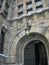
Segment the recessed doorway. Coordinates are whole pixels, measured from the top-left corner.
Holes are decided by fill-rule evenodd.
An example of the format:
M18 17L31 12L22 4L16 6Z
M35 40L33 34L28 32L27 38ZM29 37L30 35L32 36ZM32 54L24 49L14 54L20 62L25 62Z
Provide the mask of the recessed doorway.
M47 58L47 54L45 45L40 41L36 40L37 41L32 41L27 44L24 50L24 65L48 65Z

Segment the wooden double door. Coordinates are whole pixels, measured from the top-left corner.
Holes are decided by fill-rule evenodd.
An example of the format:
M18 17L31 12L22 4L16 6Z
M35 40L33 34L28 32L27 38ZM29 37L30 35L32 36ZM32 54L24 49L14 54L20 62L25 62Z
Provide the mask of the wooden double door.
M47 60L47 56L46 49L43 43L39 41L33 41L29 43L28 43L25 48L24 51L24 65L48 65Z

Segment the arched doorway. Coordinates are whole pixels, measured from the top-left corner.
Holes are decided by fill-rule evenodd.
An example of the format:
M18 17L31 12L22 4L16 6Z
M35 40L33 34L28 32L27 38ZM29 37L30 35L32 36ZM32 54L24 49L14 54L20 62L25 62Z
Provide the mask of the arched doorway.
M24 65L48 65L47 58L47 54L45 45L40 41L38 40L34 40L36 41L32 41L28 43L25 47L24 52Z
M34 49L34 50L36 53L34 53L35 56L32 55L36 60L33 59L32 61L32 63L35 62L34 64L32 64L32 65L38 65L39 63L41 63L41 61L42 61L42 63L46 61L46 63L44 64L43 65L47 64L46 65L48 65L48 62L49 62L49 57L48 57L49 56L49 51L48 50L49 50L49 43L45 36L39 33L34 32L34 33L31 33L27 36L25 35L19 40L19 42L17 43L17 45L15 45L16 46L16 53L15 52L16 62L17 64L19 64L19 65L27 65L27 64L25 64L26 61L28 63L29 61L27 61L25 60L27 57L25 57L25 55L26 53L25 53L26 46L30 46L29 44L31 44L31 46L34 46L34 48L33 48L31 53L33 54L33 49ZM42 53L42 54L39 54L39 56L42 55L44 58L47 58L45 60L43 60L43 62L40 57L38 58L38 54L37 54L37 51L38 53ZM43 50L44 52L39 52L40 50ZM45 57L44 57L44 55L42 55L42 54L45 54ZM44 47L41 49L42 46ZM38 48L39 50L37 50ZM40 59L40 62L39 59ZM30 63L31 63L31 60ZM44 49L46 49L44 50ZM30 55L30 54L28 53ZM32 43L31 43L32 42ZM31 48L30 48L31 49ZM29 51L29 50L28 50ZM27 51L26 51L27 52ZM43 58L42 58L43 59ZM38 59L38 60L37 59ZM34 61L33 60L34 60ZM30 65L31 65L31 64Z

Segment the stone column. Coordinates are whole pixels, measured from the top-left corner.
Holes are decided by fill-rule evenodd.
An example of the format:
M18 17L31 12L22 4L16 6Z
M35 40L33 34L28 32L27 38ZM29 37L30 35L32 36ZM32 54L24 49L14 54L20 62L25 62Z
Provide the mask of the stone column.
M42 0L43 9L44 8L48 7L46 5L46 1L44 0Z
M16 0L16 4L14 8L14 18L17 17L18 17L18 11L17 2Z
M32 7L33 11L36 11L35 0L32 0Z
M35 4L36 6L35 0L32 0L33 11L36 11L36 7ZM37 15L35 15L31 18L34 18L35 22L34 20L34 23L38 22L37 19Z
M26 5L26 4L25 0L23 0L23 14L27 14ZM23 25L26 26L26 18L23 18Z
M26 9L26 5L25 0L23 0L23 14L26 14L27 13Z

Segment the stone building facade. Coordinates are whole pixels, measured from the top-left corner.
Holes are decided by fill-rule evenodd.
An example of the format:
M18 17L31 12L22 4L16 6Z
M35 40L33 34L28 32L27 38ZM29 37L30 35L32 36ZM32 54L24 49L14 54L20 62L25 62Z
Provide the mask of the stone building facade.
M10 6L8 12L9 12L7 16L5 18L4 15L4 9L6 9L4 5L4 8L2 5L0 16L0 39L3 38L2 39L0 42L0 44L2 43L2 45L0 45L0 48L1 48L0 53L0 64L3 65L30 65L28 64L35 65L40 65L38 64L45 65L49 65L49 0L12 0L11 3L8 4L10 4ZM5 1L7 1L5 0L4 0L3 5L7 4L6 3ZM2 36L3 34L4 37L2 38ZM11 0L7 0L9 3L9 1ZM1 41L5 41L3 42Z

